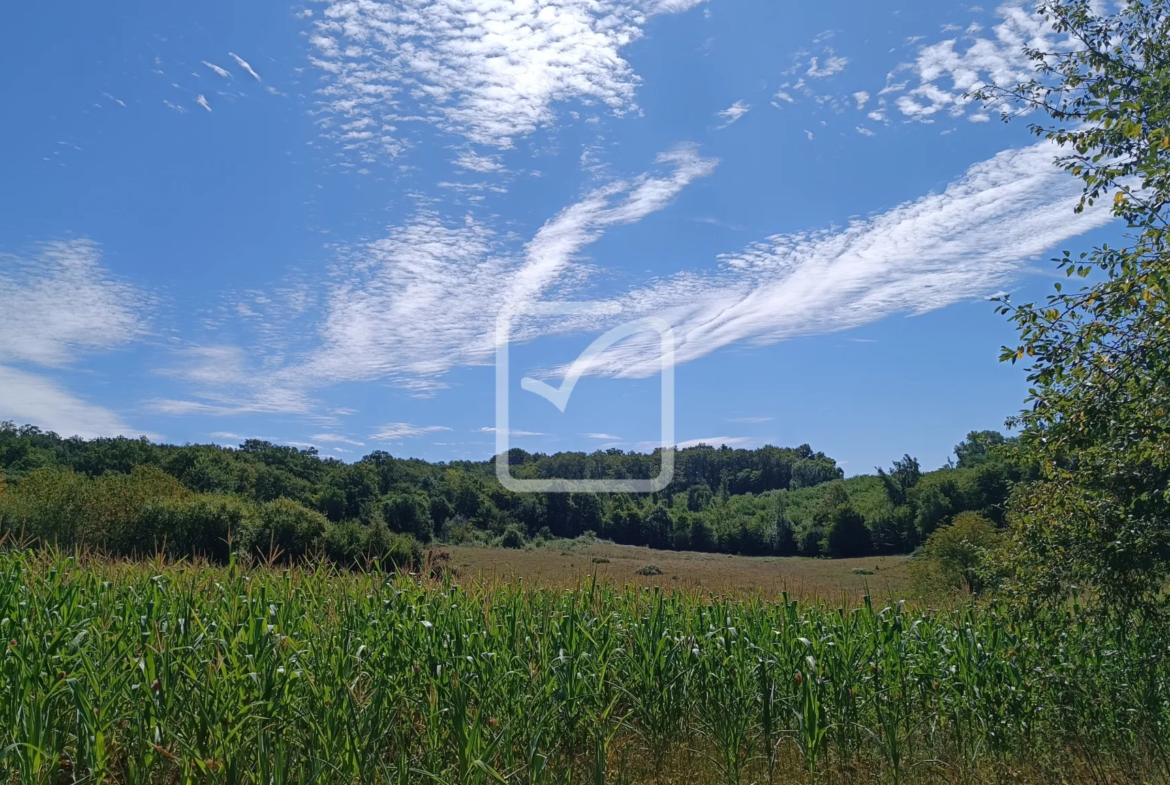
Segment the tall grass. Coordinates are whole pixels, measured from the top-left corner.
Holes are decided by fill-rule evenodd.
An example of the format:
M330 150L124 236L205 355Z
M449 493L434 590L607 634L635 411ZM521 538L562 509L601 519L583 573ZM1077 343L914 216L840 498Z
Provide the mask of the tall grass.
M997 605L910 614L897 605L807 606L780 596L774 602L597 586L551 592L514 587L458 588L441 582L306 568L284 570L82 562L58 555L9 552L0 557L0 782L446 783L699 782L974 780L1020 777L1060 767L1061 777L1105 781L1166 780L1170 684L1167 637L1156 629L1115 636L1077 613L1023 623Z

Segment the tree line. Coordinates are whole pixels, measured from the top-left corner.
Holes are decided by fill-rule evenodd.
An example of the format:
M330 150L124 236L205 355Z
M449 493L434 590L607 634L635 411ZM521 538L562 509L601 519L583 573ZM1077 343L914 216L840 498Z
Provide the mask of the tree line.
M395 563L417 561L421 547L433 542L521 547L533 542L590 535L629 545L754 555L848 556L908 552L961 511L976 511L998 524L1011 483L1020 475L1009 459L992 453L1004 438L995 432L972 433L956 450L957 464L926 474L909 455L877 474L846 479L834 460L810 447L739 449L701 445L676 452L674 481L654 494L512 493L498 484L493 460L434 463L376 451L353 463L319 456L316 451L249 439L238 446L156 444L144 439L63 437L32 427L0 422L0 534L8 539L91 547L113 554L146 556L161 552L175 558L196 555L222 562L235 550L265 557L298 558L318 551L343 564L378 558ZM542 454L511 450L513 474L526 478L645 479L658 474L661 456L615 450Z

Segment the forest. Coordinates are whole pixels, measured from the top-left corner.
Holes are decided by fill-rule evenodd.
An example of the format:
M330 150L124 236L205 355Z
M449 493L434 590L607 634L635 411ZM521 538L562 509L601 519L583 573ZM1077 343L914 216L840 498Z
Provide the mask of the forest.
M809 447L742 449L701 445L677 451L675 478L662 492L650 495L571 493L519 494L506 491L496 479L494 461L434 463L373 452L353 464L319 456L316 451L250 440L233 449L212 445L172 446L125 438L79 439L3 422L0 431L0 532L12 539L90 548L113 555L201 557L222 563L234 550L290 559L318 553L345 564L381 559L396 563L417 557L421 547L433 542L521 547L535 541L591 535L621 544L748 555L856 556L910 552L961 512L972 512L999 526L1011 485L1023 475L1002 435L993 431L973 432L957 446L952 465L926 473L909 454L873 474L847 478L833 459ZM610 450L591 453L531 454L515 448L509 456L517 476L566 479L643 478L657 474L660 456Z

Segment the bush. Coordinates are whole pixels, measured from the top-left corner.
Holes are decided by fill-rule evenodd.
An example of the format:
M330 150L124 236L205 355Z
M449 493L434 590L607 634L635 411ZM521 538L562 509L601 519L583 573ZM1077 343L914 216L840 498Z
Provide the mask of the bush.
M638 569L635 574L643 576L654 576L661 575L663 571L657 565L649 564Z
M392 533L387 531L387 538L379 544L380 551L374 552L371 544L371 555L378 559L384 569L407 570L413 568L420 568L423 561L423 550L421 544L413 537L409 535Z
M824 530L816 525L807 525L798 534L797 541L799 554L808 557L814 557L822 555L824 536Z
M422 547L416 539L409 535L391 532L384 522L378 521L366 527L353 520L327 526L323 539L325 552L330 560L342 567L363 567L372 561L377 561L383 569L406 569L419 566L422 562Z
M488 544L487 536L484 532L476 528L461 515L456 514L446 521L442 530L442 541L451 545L484 546Z
M147 505L140 514L134 534L134 543L124 542L121 546L122 553L146 555L161 551L171 558L199 556L215 562L225 563L230 557L229 540L240 537L255 526L255 509L235 498L209 494L202 494L192 497L164 498Z
M498 545L505 548L516 549L524 548L525 542L525 537L523 532L516 526L509 526L504 532L498 541Z
M930 535L913 567L913 580L920 589L929 588L931 583L940 583L947 588L963 590L973 594L981 593L997 573L996 554L1001 544L1001 535L992 523L978 513L964 512L956 516L950 525L940 528Z
M418 493L403 493L401 494L390 494L382 501L382 515L391 531L412 535L422 541L428 542L433 538L434 530L429 501L425 495Z
M843 558L863 556L869 554L871 546L870 533L862 516L851 505L842 505L832 512L825 536L825 547L829 555L836 558Z
M341 523L331 523L327 526L322 540L326 557L340 566L348 568L361 564L364 547L362 526L355 521L346 521Z
M176 479L151 466L138 466L129 474L108 473L94 479L67 469L41 469L30 474L0 499L0 532L30 537L43 543L57 544L62 547L89 546L118 555L129 555L140 550L143 539L140 529L142 515L147 506L165 499L184 499L193 497Z
M327 528L329 522L324 515L288 499L278 499L260 506L256 521L245 539L250 550L263 558L297 559L305 556L312 547L317 544Z

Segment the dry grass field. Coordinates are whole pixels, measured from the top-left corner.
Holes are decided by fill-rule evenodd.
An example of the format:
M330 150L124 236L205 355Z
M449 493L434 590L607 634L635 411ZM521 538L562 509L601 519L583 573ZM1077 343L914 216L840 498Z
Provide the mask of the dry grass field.
M746 557L721 554L656 550L640 547L572 541L564 541L522 550L473 547L442 547L431 554L454 570L455 580L493 583L522 581L530 586L572 588L593 578L620 586L629 584L725 594L755 594L772 597L786 590L790 596L808 600L840 601L843 592L855 601L867 592L883 599L904 599L909 592L909 564L906 556L893 556L835 560L794 557ZM656 575L639 574L639 570L651 564L662 572Z

